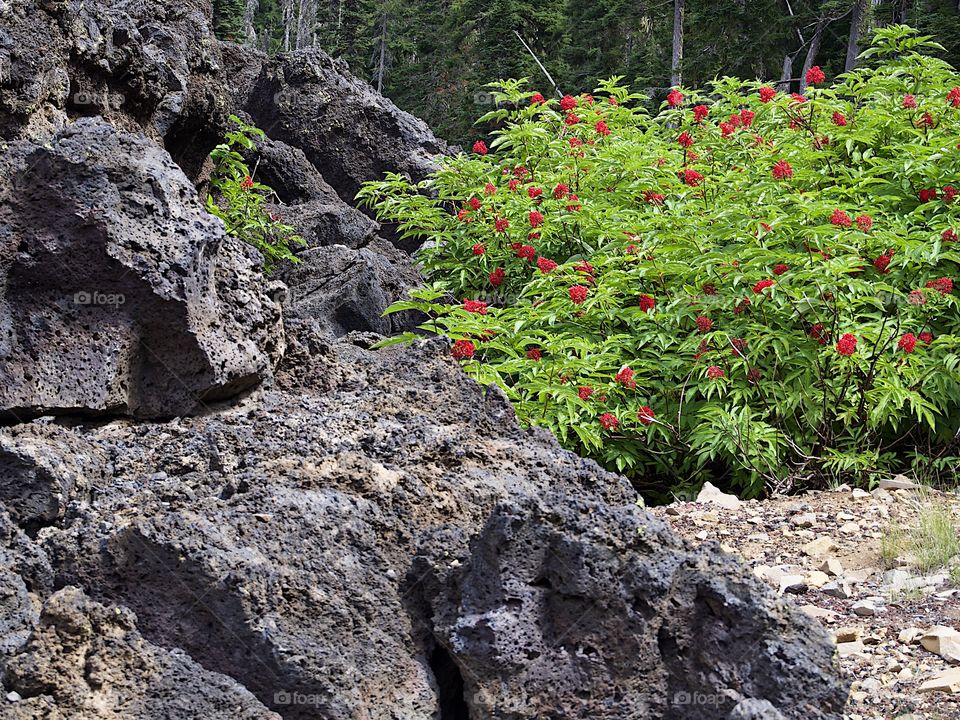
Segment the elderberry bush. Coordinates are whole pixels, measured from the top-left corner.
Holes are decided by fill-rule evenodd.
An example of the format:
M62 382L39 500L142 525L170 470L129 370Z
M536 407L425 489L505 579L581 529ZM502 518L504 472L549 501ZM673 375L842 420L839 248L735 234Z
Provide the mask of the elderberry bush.
M960 420L960 317L953 279L957 277L960 177L960 75L929 53L939 47L904 25L879 29L860 69L829 82L819 68L810 68L805 95L785 93L768 84L721 78L702 91L677 87L654 117L617 77L602 83L593 95L547 100L521 80L496 83L497 109L480 118L500 128L467 153L444 160L442 170L414 187L397 174L367 185L359 196L406 236L429 241L418 256L430 283L391 310L419 309L430 317L421 329L450 338L452 354L479 383L496 383L509 395L523 424L549 427L566 446L626 474L652 494L687 491L708 479L735 487L744 495L845 481L867 484L888 473L907 471L940 483L955 480Z

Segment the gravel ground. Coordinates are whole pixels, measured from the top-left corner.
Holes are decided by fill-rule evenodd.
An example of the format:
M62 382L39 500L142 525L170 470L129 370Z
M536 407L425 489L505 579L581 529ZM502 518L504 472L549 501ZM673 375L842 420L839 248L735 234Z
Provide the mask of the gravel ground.
M837 660L843 672L852 679L852 690L844 717L848 720L872 718L960 718L960 591L952 581L949 573L960 561L956 555L943 569L920 572L909 552L883 556L883 538L909 531L928 508L940 504L953 516L954 528L960 527L960 497L953 493L911 489L877 489L870 493L844 486L836 490L745 503L709 489L694 502L680 502L650 509L656 515L669 522L680 535L699 542L719 542L725 551L737 554L753 567L756 574L819 620L837 641ZM936 647L928 633L940 625L942 642ZM938 689L923 687L925 683L945 686Z

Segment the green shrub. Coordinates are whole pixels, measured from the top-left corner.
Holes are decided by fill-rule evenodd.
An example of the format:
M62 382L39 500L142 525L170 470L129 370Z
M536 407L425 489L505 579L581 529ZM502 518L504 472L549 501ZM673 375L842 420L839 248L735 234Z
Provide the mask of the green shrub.
M280 217L267 212L264 204L273 192L271 188L256 181L240 151L255 149L254 137L264 137L263 131L231 115L230 122L237 127L226 134L224 143L217 146L210 154L215 167L210 180L213 190L207 198L207 210L223 220L226 232L254 246L264 256L264 271L274 271L282 261L299 262L290 245L306 245L305 241L295 234L293 227L282 223Z
M744 494L840 481L866 481L909 464L919 447L926 458L949 454L960 419L960 325L952 279L957 273L958 191L953 188L960 165L960 78L946 63L921 53L938 47L902 25L879 30L862 69L841 77L833 87L817 83L801 98L759 84L723 77L703 92L681 88L653 118L638 107L640 99L611 79L590 96L545 101L516 80L497 83L499 108L480 119L500 123L489 149L478 141L473 153L448 159L436 175L414 187L396 174L364 187L359 198L399 225L401 234L430 241L419 256L433 284L391 309L418 308L432 317L423 330L447 335L468 374L506 390L522 422L550 427L565 445L631 476L640 488L683 490L711 478L739 488Z

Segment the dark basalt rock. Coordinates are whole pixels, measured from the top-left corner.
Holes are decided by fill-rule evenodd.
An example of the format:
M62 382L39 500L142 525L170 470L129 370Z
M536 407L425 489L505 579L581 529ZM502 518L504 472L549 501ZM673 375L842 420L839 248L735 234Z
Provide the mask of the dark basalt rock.
M462 531L439 530L424 545L411 571L411 591L419 597L414 606L428 610L429 622L423 630L427 645L451 658L461 676L469 716L507 720L584 718L618 720L653 718L697 718L705 720L750 716L759 706L773 713L761 717L810 718L836 717L844 705L847 690L832 668L832 644L818 623L776 601L772 592L713 544L692 549L679 542L665 526L634 506L609 506L579 494L527 497L500 503L480 533L469 542Z
M279 276L289 288L289 300L285 314L288 319L301 317L316 319L330 335L339 337L353 331L372 332L385 335L413 328L423 320L418 313L404 312L385 317L383 313L392 303L404 297L407 290L422 284L422 278L405 253L377 235L380 225L342 200L300 150L268 138L259 142L250 160L256 164L259 179L273 188L282 204L270 207L307 242L307 247L295 249L300 262L283 268Z
M220 67L219 46L212 33L210 3L203 0L181 0L177 2L150 2L143 0L123 3L27 0L11 0L0 7L0 137L46 142L70 120L85 116L102 116L122 130L142 132L167 148L192 179L225 129L229 95Z
M0 346L0 415L18 419L45 414L128 414L143 417L166 417L195 411L203 403L231 397L270 376L272 365L282 352L283 338L278 305L265 293L255 254L243 243L224 234L222 223L202 210L193 187L165 151L140 136L118 132L102 119L81 119L57 135L50 147L15 142L0 159Z
M351 203L364 181L382 178L386 172L402 172L417 181L435 169L435 156L450 151L444 142L436 138L424 122L403 111L350 73L345 63L333 59L318 48L313 47L280 56L262 65L261 74L245 99L241 99L242 106L271 137L300 148L344 201Z
M136 617L126 608L105 607L86 598L78 588L66 587L53 594L46 602L30 638L6 666L6 689L21 699L0 705L0 718L7 720L41 720L55 718L114 720L149 720L191 718L212 718L216 720L280 720L280 716L269 711L246 690L231 679L206 670L181 652L164 650L145 641L136 629Z
M75 434L57 425L36 425L13 427L8 434L0 435L0 502L5 504L14 521L23 529L34 532L62 518L69 498L85 498L92 485L102 478L108 460L98 450L87 445Z
M59 526L45 528L39 538L61 584L82 587L96 602L129 606L146 641L164 648L181 648L205 668L234 678L284 718L398 718L435 720L440 707L469 709L470 717L514 719L557 718L725 717L746 700L767 701L786 717L836 717L845 693L831 666L832 645L816 623L787 608L733 559L711 546L693 550L634 505L634 492L624 480L560 449L548 433L520 429L503 394L466 382L440 342L373 352L345 342L330 342L320 329L300 325L276 387L226 412L157 425L113 424L71 431L111 460L111 471L88 502L71 504ZM713 708L677 704L683 693L730 697Z

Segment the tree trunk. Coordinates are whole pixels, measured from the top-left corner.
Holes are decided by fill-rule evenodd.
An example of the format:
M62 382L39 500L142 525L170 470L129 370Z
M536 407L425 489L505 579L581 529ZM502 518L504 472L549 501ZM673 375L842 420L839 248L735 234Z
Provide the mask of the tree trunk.
M844 71L849 72L856 68L857 62L857 57L860 51L859 44L866 10L867 0L855 0L851 16L851 24L847 47L846 59L845 64Z
M900 24L906 24L908 11L908 0L899 0L896 7L896 22Z
M682 79L681 68L683 52L683 29L684 7L684 0L674 0L675 10L674 17L671 74L671 86L676 87L680 86Z
M806 75L809 69L813 66L821 44L823 33L830 21L827 17L819 18L805 58L800 79L800 86L799 90L800 94L804 94L807 88Z
M253 46L257 45L257 39L254 27L254 18L259 6L259 0L245 0L243 21L244 29L245 42Z
M379 47L379 58L375 74L377 91L382 94L385 72L388 18L386 10L384 8L381 18L380 36L378 41Z
M293 21L293 8L292 4L293 0L282 0L281 4L282 18L283 40L282 48L285 52L290 51L291 29Z
M780 81L777 86L778 90L782 92L789 92L791 88L791 81L793 70L793 56L790 54L785 54L783 62L783 67Z

